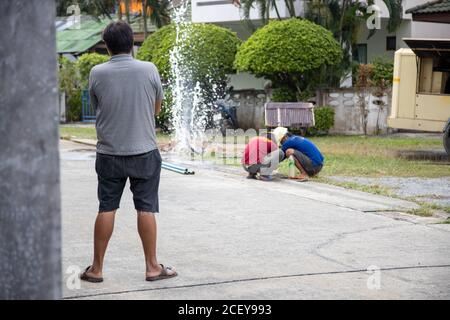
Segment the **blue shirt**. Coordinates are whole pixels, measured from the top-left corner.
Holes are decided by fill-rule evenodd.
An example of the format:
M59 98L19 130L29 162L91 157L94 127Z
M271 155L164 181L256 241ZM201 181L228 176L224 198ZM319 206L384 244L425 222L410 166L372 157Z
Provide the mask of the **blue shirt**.
M314 166L323 165L324 159L323 155L321 154L319 150L312 142L307 139L303 137L297 136L290 136L282 145L282 149L284 153L286 150L291 148L297 150L301 152L307 156L312 160Z

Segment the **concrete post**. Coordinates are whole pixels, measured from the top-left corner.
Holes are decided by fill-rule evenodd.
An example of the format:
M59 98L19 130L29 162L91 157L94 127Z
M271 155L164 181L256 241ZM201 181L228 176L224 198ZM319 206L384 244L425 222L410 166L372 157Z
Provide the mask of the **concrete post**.
M2 15L0 22L0 224L0 299L61 299L61 254L60 193L58 139L58 122L57 57L55 46L55 28L54 23L55 7L54 0L17 0L13 1L0 1L0 11Z

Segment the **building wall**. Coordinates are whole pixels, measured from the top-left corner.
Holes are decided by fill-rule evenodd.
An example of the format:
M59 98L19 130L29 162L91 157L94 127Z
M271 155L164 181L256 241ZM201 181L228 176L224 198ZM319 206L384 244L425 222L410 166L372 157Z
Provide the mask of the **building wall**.
M192 0L192 21L195 22L216 23L227 22L237 22L244 19L243 11L231 3L231 0ZM283 0L277 0L276 3L281 17L284 18L289 17L288 11ZM295 5L296 13L303 16L305 5L305 0L296 0ZM257 6L250 11L250 20L259 20L260 18ZM276 12L273 8L270 13L270 18L277 18Z
M381 29L377 30L375 34L368 40L369 31L365 23L362 26L362 31L359 37L358 43L363 44L367 44L367 59L369 63L376 57L385 57L393 59L395 51L386 51L386 36L396 36L396 49L404 48L408 48L407 44L401 39L406 38L450 38L450 24L431 23L412 21L411 15L405 13L406 10L418 5L423 4L425 0L403 0L403 21L395 33L390 33L387 31L387 27L389 15L387 8L381 0L376 0L375 3L381 10Z
M354 88L347 88L345 89L326 89L322 90L317 93L317 106L329 106L333 108L335 112L335 122L333 127L329 132L337 134L364 134L362 118L362 110L360 106L361 98L358 93ZM391 93L389 92L382 98L383 104L381 109L375 102L380 99L375 97L371 92L365 96L368 113L367 124L367 133L370 135L388 132L387 119L390 112L391 100Z

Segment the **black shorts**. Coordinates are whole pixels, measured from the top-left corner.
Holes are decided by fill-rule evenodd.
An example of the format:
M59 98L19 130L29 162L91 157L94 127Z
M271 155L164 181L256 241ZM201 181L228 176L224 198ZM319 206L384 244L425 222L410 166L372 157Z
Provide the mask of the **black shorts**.
M309 176L313 176L317 174L321 171L322 167L322 165L317 165L319 166L314 165L311 159L303 153L297 150L294 150L294 156L299 162Z
M104 212L113 211L119 208L121 198L127 179L130 178L130 189L133 194L133 199L136 210L155 213L159 211L158 191L159 185L162 159L160 155L159 150L155 149L147 153L130 156L116 156L97 153L95 168L98 176L98 188L99 212Z

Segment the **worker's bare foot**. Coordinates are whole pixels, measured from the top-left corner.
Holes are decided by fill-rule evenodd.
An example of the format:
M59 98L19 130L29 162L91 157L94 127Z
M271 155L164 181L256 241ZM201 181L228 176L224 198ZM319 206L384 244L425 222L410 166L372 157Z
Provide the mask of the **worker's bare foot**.
M289 179L293 179L297 180L301 182L308 181L310 177L309 176L305 174L302 174L297 176L291 177L289 177Z

